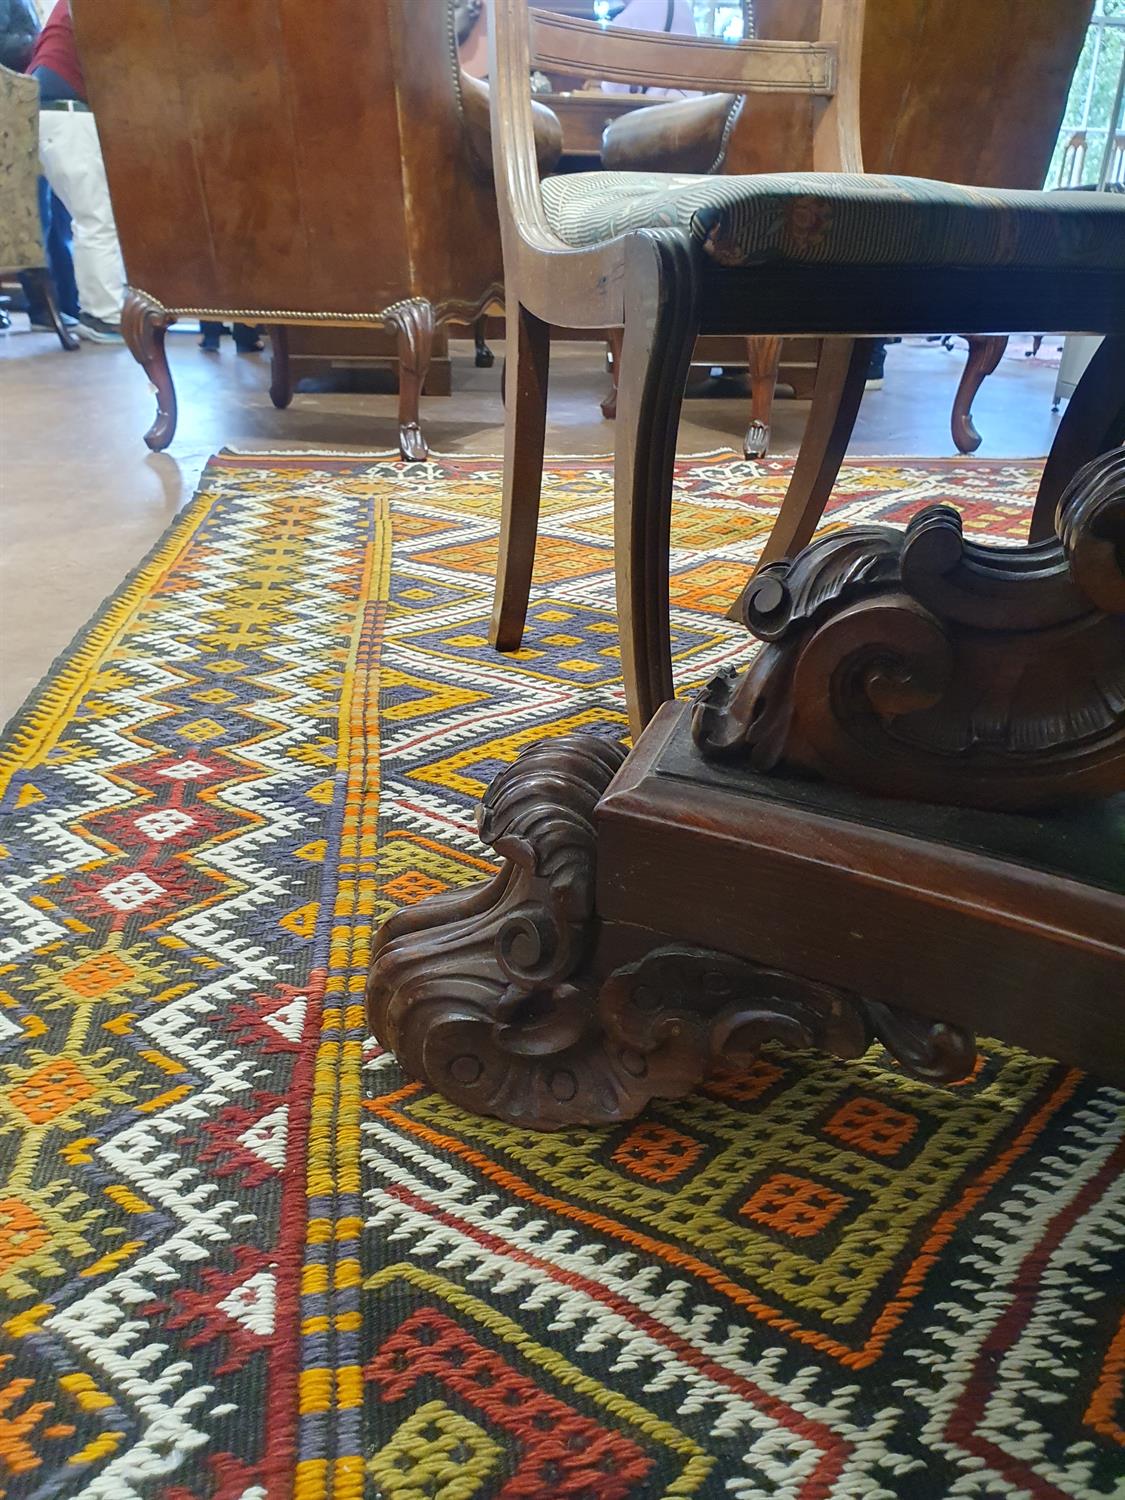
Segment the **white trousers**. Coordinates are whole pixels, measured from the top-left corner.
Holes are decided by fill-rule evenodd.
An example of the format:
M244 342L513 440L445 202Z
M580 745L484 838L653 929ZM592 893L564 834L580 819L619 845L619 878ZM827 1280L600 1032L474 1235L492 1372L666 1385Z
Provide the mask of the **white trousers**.
M81 311L112 325L120 322L123 299L124 271L103 161L93 113L45 110L39 114L41 167L51 187L72 215L74 268Z

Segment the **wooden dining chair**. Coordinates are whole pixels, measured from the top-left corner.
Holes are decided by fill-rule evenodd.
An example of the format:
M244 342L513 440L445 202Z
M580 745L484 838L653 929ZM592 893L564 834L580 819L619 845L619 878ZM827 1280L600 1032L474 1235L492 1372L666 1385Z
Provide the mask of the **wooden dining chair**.
M501 651L520 646L531 584L544 450L550 326L624 329L615 465L615 560L622 667L634 732L672 695L668 568L672 476L679 413L694 341L701 332L746 335L809 334L827 339L822 366L842 390L862 382L872 338L897 333L1028 331L1045 327L1108 334L1070 407L1057 472L1107 447L1125 385L1125 204L1111 196L971 189L923 179L863 175L858 149L858 51L862 41L863 0L824 0L817 41L727 44L641 33L615 34L592 24L527 10L526 0L493 0L490 36L494 162L503 240L509 338L502 524L492 640ZM736 177L594 172L540 179L536 170L527 79L532 69L714 91L802 93L812 99L814 172ZM811 462L833 451L832 434L812 434ZM851 419L845 398L835 403L838 421Z

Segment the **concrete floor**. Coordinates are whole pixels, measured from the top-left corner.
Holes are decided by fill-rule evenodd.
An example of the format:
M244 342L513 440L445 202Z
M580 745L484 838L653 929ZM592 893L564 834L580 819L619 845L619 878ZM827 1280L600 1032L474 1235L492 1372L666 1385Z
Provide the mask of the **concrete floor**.
M7 721L83 624L145 554L193 492L206 459L223 446L257 449L321 448L389 451L395 444L394 395L299 394L288 412L276 412L268 398L268 355L236 356L228 340L219 359L200 355L193 332L168 336L180 407L179 432L169 452L151 455L140 440L155 411L147 383L125 348L83 345L74 355L63 352L52 335L29 334L21 317L0 337L0 724ZM936 456L953 454L947 419L964 355L910 341L888 350L886 387L865 397L851 451L863 455ZM980 458L1041 456L1048 451L1057 420L1049 411L1055 373L1040 364L1007 358L981 391L974 415L984 438ZM501 450L500 368L476 370L469 343L453 342L453 397L423 401L423 419L432 449L440 453L498 454ZM598 345L570 344L555 351L547 452L568 455L611 452L614 431L597 410L606 383ZM689 399L678 439L682 455L740 446L748 403L736 392ZM799 444L808 403L782 400L776 407L774 452L793 453Z

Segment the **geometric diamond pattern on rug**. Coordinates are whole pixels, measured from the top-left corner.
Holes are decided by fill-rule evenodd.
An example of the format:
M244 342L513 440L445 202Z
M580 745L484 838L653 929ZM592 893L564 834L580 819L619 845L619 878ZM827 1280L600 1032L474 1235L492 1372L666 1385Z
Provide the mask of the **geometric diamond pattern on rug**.
M224 455L207 467L199 497L63 660L0 746L0 1488L11 1500L300 1500L689 1497L1059 1496L1108 1500L1125 1472L1122 1094L1072 1072L992 1042L972 1079L952 1089L909 1080L877 1050L854 1062L777 1050L619 1128L541 1136L464 1114L405 1077L365 1034L362 994L372 930L394 911L486 877L494 866L474 831L478 795L526 743L574 729L624 733L612 566L612 471L605 461L552 461L545 476L540 546L523 650L501 658L487 647L501 466L490 458L408 465L364 457ZM785 488L790 465L717 455L677 465L672 544L672 639L678 685L686 690L753 649L721 615L759 553ZM919 506L949 499L979 536L1015 541L1025 528L1036 476L1026 465L847 463L826 523L905 522Z

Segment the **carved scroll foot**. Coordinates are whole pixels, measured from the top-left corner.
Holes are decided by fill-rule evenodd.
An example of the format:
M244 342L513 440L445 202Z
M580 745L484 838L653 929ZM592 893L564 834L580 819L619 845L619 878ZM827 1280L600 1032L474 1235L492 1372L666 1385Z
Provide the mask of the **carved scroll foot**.
M157 418L144 437L147 445L152 451L162 451L168 447L174 436L177 423L177 406L175 392L165 350L165 332L177 319L147 294L127 287L122 312L122 332L130 352L145 371L154 389L157 402Z
M626 755L623 746L591 736L566 736L530 747L490 785L479 814L481 836L503 859L500 872L485 884L420 903L392 917L377 935L367 989L368 1023L380 1042L394 1051L406 1070L469 1110L546 1129L628 1115L628 1082L604 1059L594 1012L595 993L587 968L594 937L595 807Z
M975 453L983 440L972 421L972 408L973 402L985 378L995 371L1007 347L1008 339L1002 336L975 336L967 336L969 351L967 361L954 400L951 416L951 434L958 451L963 454Z
M487 344L485 336L486 319L482 316L474 324L475 364L476 368L490 368L494 365L495 359L494 353Z
M570 736L531 747L497 778L483 801L481 835L504 859L500 872L485 884L425 901L392 917L378 935L366 993L370 1027L409 1072L466 1109L537 1129L609 1124L635 1117L653 1098L681 1098L719 1066L748 1065L766 1040L858 1058L877 1036L914 1075L936 1081L965 1076L976 1057L973 1037L957 1028L908 1016L818 983L723 954L667 944L653 933L654 951L602 979L596 971L598 926L594 905L596 841L593 811L626 754L621 746L590 736Z
M384 314L385 322L397 332L399 357L399 444L401 457L406 461L424 461L428 455L428 446L421 431L419 411L421 391L426 379L431 358L434 329L433 306L426 299L414 298L397 304Z

